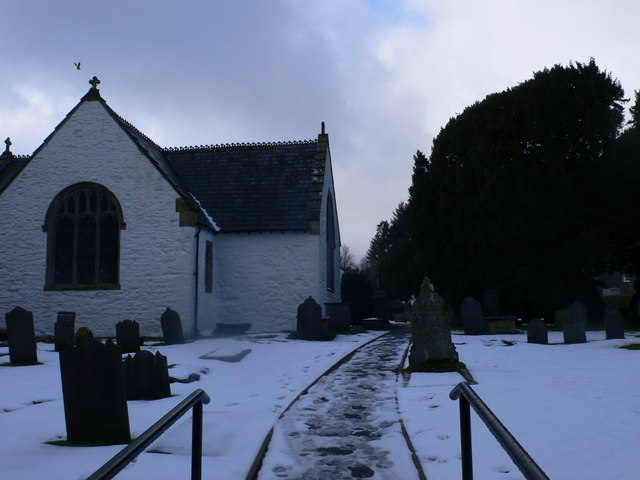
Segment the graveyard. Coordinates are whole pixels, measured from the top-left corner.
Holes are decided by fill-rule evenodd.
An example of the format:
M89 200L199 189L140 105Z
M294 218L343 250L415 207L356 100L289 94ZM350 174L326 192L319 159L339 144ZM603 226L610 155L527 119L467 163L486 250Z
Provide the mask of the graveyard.
M640 402L639 333L626 331L624 339L608 339L605 330L585 330L585 343L566 343L562 330L547 331L546 343L529 338L525 329L509 334L465 335L463 330L454 330L452 340L457 352L478 384L472 386L550 478L616 479L636 479L640 461L636 454L638 406ZM231 338L203 338L183 343L166 344L161 341L147 341L140 348L144 357L165 358L171 379L170 396L156 395L148 399L127 399L128 425L134 439L196 388L204 389L212 399L204 408L203 445L203 478L244 479L266 434L297 395L345 354L386 332L373 330L355 335L338 335L333 341L301 340L284 333L247 332ZM37 342L36 363L11 366L7 344L0 345L0 380L4 386L0 401L0 425L2 449L0 471L14 479L86 478L124 446L68 446L60 362L66 350L57 353L54 342ZM428 479L460 478L460 449L458 403L449 399L449 391L463 379L457 372L441 373L414 372L396 377L397 406ZM116 477L122 479L157 478L183 478L189 475L191 425L188 414ZM523 478L492 436L472 413L475 478ZM407 456L392 459L412 467L408 451ZM272 478L272 472L263 472L260 478ZM137 352L122 356L136 359Z

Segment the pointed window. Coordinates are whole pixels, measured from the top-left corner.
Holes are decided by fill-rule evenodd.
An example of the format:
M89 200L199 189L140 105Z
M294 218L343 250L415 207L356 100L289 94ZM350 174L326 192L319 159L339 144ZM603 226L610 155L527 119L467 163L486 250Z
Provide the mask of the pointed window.
M327 201L326 228L326 261L327 283L327 289L334 292L335 286L335 250L336 246L334 216L333 199L329 191L328 203Z
M125 228L121 207L114 194L101 185L90 183L81 183L69 187L57 195L52 202L46 216L44 229L48 235L47 268L45 290L65 289L119 289L119 275L120 230Z

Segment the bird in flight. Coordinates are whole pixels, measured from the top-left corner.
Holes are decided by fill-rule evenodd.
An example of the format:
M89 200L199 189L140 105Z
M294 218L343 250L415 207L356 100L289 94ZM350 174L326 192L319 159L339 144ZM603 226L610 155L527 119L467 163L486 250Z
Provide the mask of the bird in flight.
M80 70L81 68L81 62L74 62L74 66L75 65L77 70Z

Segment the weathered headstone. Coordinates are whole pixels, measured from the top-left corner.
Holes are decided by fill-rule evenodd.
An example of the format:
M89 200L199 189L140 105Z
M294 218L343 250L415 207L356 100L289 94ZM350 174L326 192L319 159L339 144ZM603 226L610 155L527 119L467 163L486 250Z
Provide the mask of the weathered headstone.
M164 340L166 344L180 344L184 343L184 335L180 318L178 313L167 307L161 318L161 323Z
M528 343L543 344L548 344L548 329L546 323L541 318L537 318L532 320L528 323L527 332L527 339Z
M116 342L121 348L123 354L137 352L140 350L140 330L138 322L131 320L125 320L116 324Z
M120 348L109 340L104 344L95 338L84 338L73 348L64 348L60 353L60 363L67 435L68 442L82 442L121 443L130 441L129 422Z
M322 340L322 308L310 295L303 303L298 306L297 313L297 336L299 339L310 340Z
M568 313L568 323L580 323L586 326L587 320L587 311L586 306L582 303L578 301L574 301L567 307Z
M66 346L74 346L75 319L76 315L75 312L70 312L60 311L57 315L57 319L54 325L54 331L55 351L59 352L63 348Z
M458 363L458 355L451 339L451 330L448 316L445 313L445 305L442 299L435 291L429 279L425 277L418 296L414 304L408 313L412 328L412 344L409 356L410 367L418 368L426 362L438 362L447 361L453 363Z
M498 292L494 289L488 289L483 292L482 297L482 310L485 317L491 316L494 317L499 315L499 305Z
M167 358L158 352L155 355L148 351L140 351L133 356L129 355L124 359L123 364L127 400L152 400L171 396L170 384L168 370Z
M481 305L478 301L470 297L464 299L460 309L463 323L464 333L468 335L479 335L487 333L487 327L483 317Z
M586 343L586 331L585 331L587 320L587 310L584 304L578 301L573 301L567 308L567 320L563 327L564 343L569 344Z
M33 315L32 312L26 310L21 307L17 306L12 311L5 314L8 346L9 346L10 363L16 365L32 365L38 363L37 354L37 346L35 338Z
M607 308L605 315L604 321L606 334L606 339L625 339L624 330L624 319L619 309L615 308Z

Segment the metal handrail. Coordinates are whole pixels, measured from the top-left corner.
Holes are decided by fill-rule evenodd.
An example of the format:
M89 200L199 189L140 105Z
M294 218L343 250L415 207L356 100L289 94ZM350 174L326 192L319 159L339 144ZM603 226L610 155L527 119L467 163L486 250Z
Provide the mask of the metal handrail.
M459 399L462 461L462 480L472 480L473 476L470 413L470 404L481 419L525 477L528 480L549 480L549 478L514 437L470 386L467 382L461 382L450 392L449 397L453 400Z
M138 437L92 474L86 480L110 480L131 462L172 425L193 407L192 442L192 459L191 480L200 480L202 471L201 465L202 459L202 405L210 403L210 397L201 389L197 389Z

